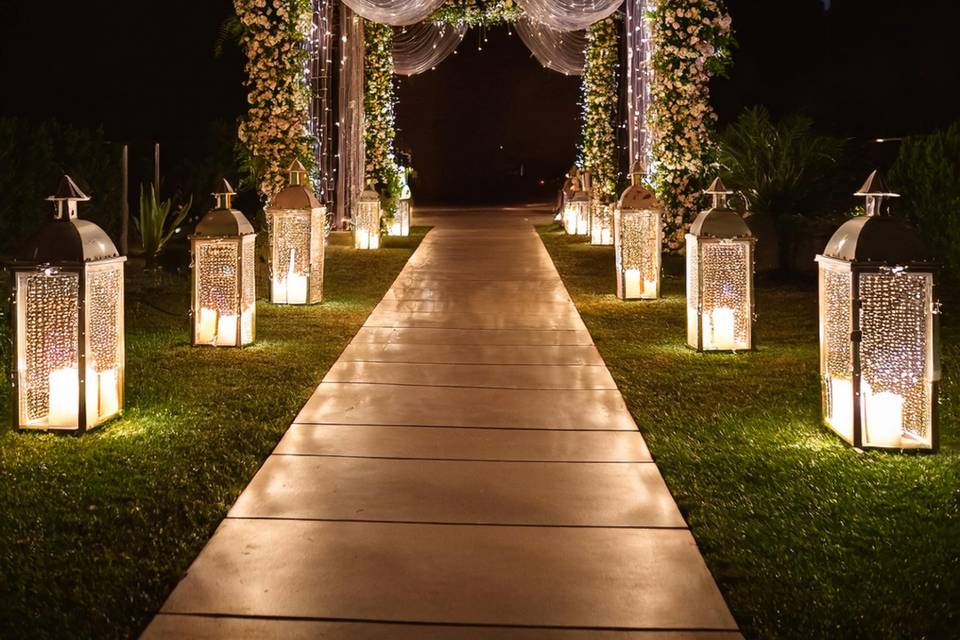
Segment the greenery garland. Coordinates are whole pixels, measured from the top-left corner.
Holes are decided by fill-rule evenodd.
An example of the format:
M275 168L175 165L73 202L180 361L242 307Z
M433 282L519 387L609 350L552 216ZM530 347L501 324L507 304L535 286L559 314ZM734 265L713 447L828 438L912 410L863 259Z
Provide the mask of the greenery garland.
M616 121L619 101L618 86L618 72L619 36L618 21L616 17L611 17L593 24L588 31L584 70L582 80L582 138L581 161L583 167L591 171L595 191L605 205L614 201L617 191L618 175L616 159Z
M375 183L381 196L384 216L389 219L396 213L401 186L393 148L395 136L395 115L394 68L392 52L393 42L393 30L390 26L366 20L364 26L365 50L365 98L364 102L365 114L366 177Z
M707 184L716 153L711 131L717 118L710 104L709 83L712 77L725 74L735 42L732 34L731 21L720 0L653 0L653 10L646 15L652 26L652 65L651 102L646 121L653 138L652 150L655 159L652 182L668 213L665 228L665 240L670 250L679 250L684 246L686 229L699 208L701 189Z
M448 0L429 17L430 21L439 24L446 24L471 27L495 25L514 22L521 17L522 11L513 0Z
M296 157L308 168L315 166L311 151L313 139L307 132L310 92L304 70L310 56L304 45L310 31L312 9L310 0L234 0L234 7L240 22L240 44L247 56L245 84L249 109L241 120L238 131L240 163L244 175L240 185L255 187L265 202L286 185L288 165Z

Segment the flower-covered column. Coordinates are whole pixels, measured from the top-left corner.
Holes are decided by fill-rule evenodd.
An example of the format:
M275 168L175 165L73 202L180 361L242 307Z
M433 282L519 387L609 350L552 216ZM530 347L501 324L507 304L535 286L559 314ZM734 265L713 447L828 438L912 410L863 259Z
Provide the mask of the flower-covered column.
M366 48L364 61L365 77L365 120L366 176L376 184L382 199L384 217L390 219L396 211L401 185L394 155L395 124L394 103L393 29L388 25L367 21L365 25Z
M616 142L616 119L619 100L617 76L618 60L618 30L614 18L608 18L593 25L588 31L586 56L582 84L583 143L582 152L583 167L590 170L597 193L605 204L612 202L616 197L617 189Z
M729 18L720 0L653 0L650 18L652 25L652 60L653 74L648 124L653 140L653 180L658 196L666 209L664 237L669 250L682 249L687 226L697 212L700 191L706 183L714 152L711 133L716 117L709 101L709 84L711 77L724 74L734 42Z
M310 0L234 0L235 9L242 25L241 45L247 56L246 71L249 109L240 124L238 135L242 148L242 165L247 183L255 186L265 202L285 186L286 170L292 159L298 159L308 167L313 167L312 138L308 133L310 91L305 72L310 55L305 43L311 31L312 9Z

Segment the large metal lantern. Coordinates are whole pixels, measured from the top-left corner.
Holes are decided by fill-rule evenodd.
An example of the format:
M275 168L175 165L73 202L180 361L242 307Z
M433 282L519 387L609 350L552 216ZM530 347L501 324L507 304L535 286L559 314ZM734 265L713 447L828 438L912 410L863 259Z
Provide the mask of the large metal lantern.
M662 207L652 192L642 186L643 172L639 165L634 168L631 178L631 184L621 196L614 213L614 243L617 278L617 296L622 299L657 299L660 294L663 225L662 220Z
M575 165L565 174L563 184L559 196L559 208L555 220L563 223L567 204L572 197L576 186L576 179L579 174L579 168Z
M599 193L595 192L591 202L590 215L590 228L591 244L596 245L613 245L613 214L609 205L602 202Z
M591 207L591 199L589 193L589 172L581 171L574 177L572 187L573 193L564 206L563 223L565 232L570 235L588 235Z
M837 230L819 257L820 363L823 391L824 423L855 447L936 449L938 438L935 417L939 382L938 323L939 306L934 297L935 267L917 236L903 224L882 211L884 199L898 196L888 191L875 171L856 195L866 197L866 214L848 220Z
M55 203L55 218L27 242L18 259L11 263L13 302L14 367L15 426L21 429L55 430L84 432L122 413L125 357L124 340L124 260L106 233L94 223L77 218L77 202L89 200L69 176L63 176L56 194L47 199Z
M379 195L369 180L356 205L353 215L354 235L354 245L356 249L367 250L379 249L380 245L381 204Z
M753 278L755 241L748 226L740 215L726 206L726 197L732 194L718 177L706 192L714 198L711 208L700 213L691 226L686 238L688 345L700 351L737 350L753 349L752 328L754 301Z
M226 180L221 180L215 192L216 207L203 217L190 238L192 261L192 303L193 323L192 344L225 347L237 347L250 344L255 340L255 231L241 212L231 208L232 188Z
M389 235L404 237L409 236L411 223L412 193L407 181L405 168L400 167L401 185L401 191L396 212L389 228Z
M324 247L324 227L326 210L319 202L310 186L307 171L297 159L289 168L288 186L279 192L265 211L270 231L271 263L271 302L278 304L313 304L321 301L323 288Z

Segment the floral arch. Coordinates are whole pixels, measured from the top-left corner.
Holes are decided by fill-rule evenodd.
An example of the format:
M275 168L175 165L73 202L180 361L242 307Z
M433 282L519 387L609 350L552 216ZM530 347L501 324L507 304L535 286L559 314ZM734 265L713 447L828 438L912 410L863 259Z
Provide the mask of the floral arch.
M285 163L296 156L311 169L319 197L335 212L333 224L343 224L368 177L378 183L389 212L399 186L393 151L394 125L394 76L419 74L434 67L454 51L468 28L510 23L541 64L553 70L582 76L581 145L578 164L592 170L599 196L611 202L624 182L631 163L643 162L648 179L670 210L667 232L668 246L678 249L712 163L711 129L715 118L709 102L709 79L725 70L733 43L730 20L720 0L233 0L243 28L242 44L247 55L249 109L239 128L245 172L265 200L282 187Z

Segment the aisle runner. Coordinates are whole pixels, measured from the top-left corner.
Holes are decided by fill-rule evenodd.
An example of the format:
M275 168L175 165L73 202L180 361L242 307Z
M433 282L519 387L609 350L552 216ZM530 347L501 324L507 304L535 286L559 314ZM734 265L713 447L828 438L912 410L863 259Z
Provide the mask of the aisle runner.
M521 216L476 214L441 216L391 288L321 384L146 631L146 638L240 638L245 637L407 639L552 639L655 638L727 640L741 636L612 379L530 222Z

